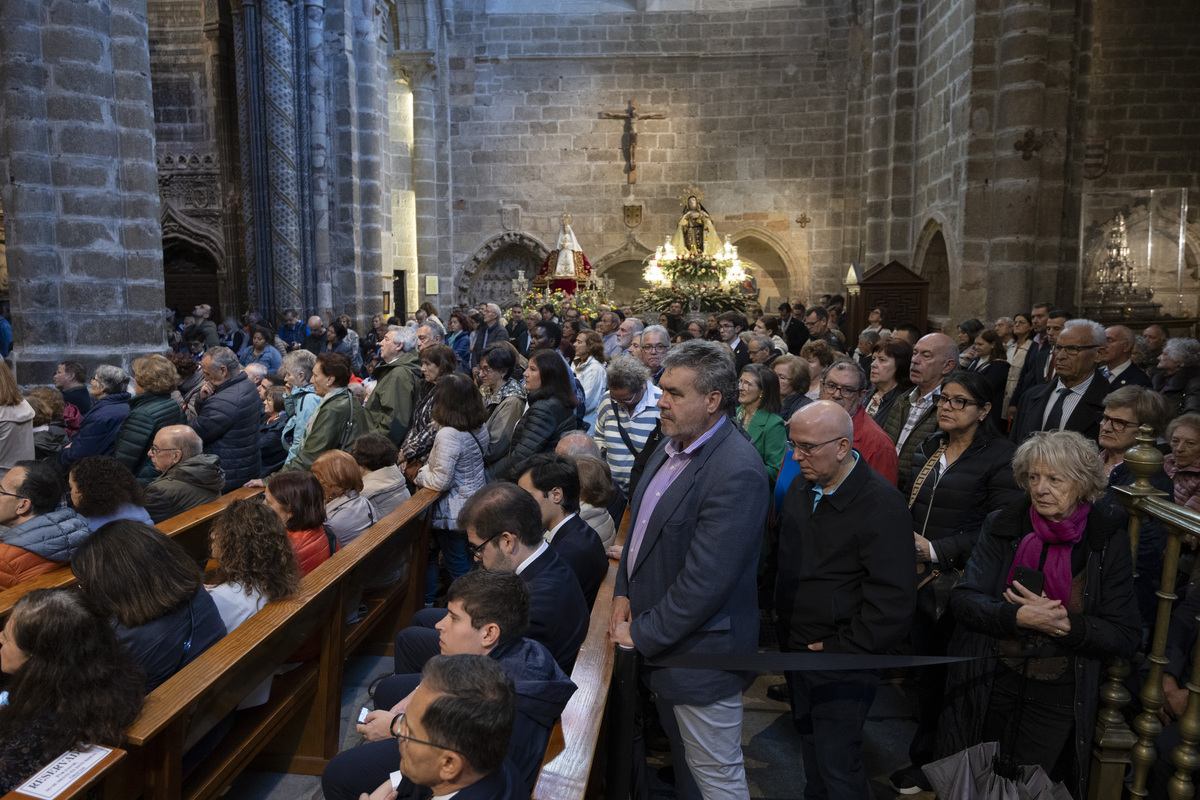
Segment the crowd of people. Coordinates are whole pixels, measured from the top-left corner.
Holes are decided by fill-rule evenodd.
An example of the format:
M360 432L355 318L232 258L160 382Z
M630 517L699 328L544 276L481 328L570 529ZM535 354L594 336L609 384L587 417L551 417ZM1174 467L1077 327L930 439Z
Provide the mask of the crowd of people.
M996 741L1021 764L1038 764L1083 797L1104 659L1141 653L1154 628L1166 535L1160 524L1143 524L1135 555L1116 488L1134 481L1124 459L1145 425L1167 458L1152 484L1177 503L1200 511L1200 343L1152 325L1141 332L1075 318L1048 302L986 325L975 318L927 335L908 322L887 328L888 308L870 309L867 328L848 337L841 297L827 295L812 305L781 303L776 314L728 312L690 320L677 303L648 326L629 309L544 306L524 313L487 303L440 317L428 302L409 320L376 316L362 336L349 319L287 314L277 331L256 314L217 325L204 305L172 329L170 352L139 357L130 367L63 360L49 385L21 393L7 365L0 365L0 582L5 589L69 563L79 589L31 592L16 605L0 640L9 703L0 706L0 790L7 791L59 751L86 742L116 745L144 696L265 605L296 593L300 579L423 488L435 490L424 608L395 640L395 675L382 682L360 731L368 742L333 759L322 780L326 798L378 796L403 757L405 780L466 797L528 796L554 723L575 688L569 676L611 557L620 563L608 630L614 643L640 654L647 716L666 735L679 798L748 797L740 741L745 673L658 665L662 658L689 653L755 653L764 608L783 652L981 656L977 659L916 669L917 729L892 788L906 795L931 788L922 766L979 741ZM791 705L810 798L868 798L862 730L880 678L867 660L863 669L790 671L768 694ZM215 583L156 525L243 486L264 487L263 502L235 500L212 526ZM1169 728L1186 706L1187 658L1168 668L1162 720ZM1195 649L1194 612L1171 628L1178 653ZM405 564L387 562L367 589L388 586L407 572ZM1181 586L1200 576L1200 559L1183 560ZM243 709L266 702L270 680L243 699ZM53 654L52 642L73 636L79 645ZM90 676L85 699L71 671ZM1183 590L1181 610L1200 596ZM615 539L628 513L625 546Z

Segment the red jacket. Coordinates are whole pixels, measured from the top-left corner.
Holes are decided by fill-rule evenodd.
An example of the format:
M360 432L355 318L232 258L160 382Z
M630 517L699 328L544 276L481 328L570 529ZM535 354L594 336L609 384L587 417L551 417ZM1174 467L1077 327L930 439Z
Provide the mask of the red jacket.
M288 534L299 563L302 577L308 574L330 557L330 539L326 534L323 525L316 528L297 531L288 530Z
M858 450L867 463L894 486L898 486L898 460L894 443L878 424L860 407L852 418L854 432L853 447Z

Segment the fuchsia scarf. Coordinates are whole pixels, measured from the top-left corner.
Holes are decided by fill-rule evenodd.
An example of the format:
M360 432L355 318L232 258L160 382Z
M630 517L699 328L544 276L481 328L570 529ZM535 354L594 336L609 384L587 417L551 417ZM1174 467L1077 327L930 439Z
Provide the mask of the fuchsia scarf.
M1025 536L1021 542L1006 582L1011 586L1017 565L1038 569L1044 544L1049 546L1043 570L1045 575L1044 594L1051 599L1059 600L1065 605L1070 599L1072 580L1071 558L1072 546L1082 538L1091 504L1085 503L1066 519L1059 522L1049 522L1033 508L1029 509L1034 532Z

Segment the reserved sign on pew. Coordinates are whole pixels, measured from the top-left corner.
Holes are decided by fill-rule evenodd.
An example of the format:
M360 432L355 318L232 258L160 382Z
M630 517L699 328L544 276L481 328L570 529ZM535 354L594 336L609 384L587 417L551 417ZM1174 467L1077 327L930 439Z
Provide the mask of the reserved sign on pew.
M82 751L67 751L26 782L15 789L18 793L42 800L52 800L63 794L90 771L105 762L114 751L109 748L94 746Z

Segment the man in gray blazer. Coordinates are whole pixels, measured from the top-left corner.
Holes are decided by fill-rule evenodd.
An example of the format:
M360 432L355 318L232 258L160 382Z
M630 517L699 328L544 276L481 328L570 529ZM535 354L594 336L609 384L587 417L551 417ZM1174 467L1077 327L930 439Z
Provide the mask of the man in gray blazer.
M728 417L736 401L736 375L730 349L718 343L693 340L673 348L664 361L659 404L664 441L651 456L632 499L630 529L616 581L609 633L619 645L636 650L649 664L642 667L642 678L657 697L658 710L674 756L677 798L688 800L704 797L749 798L741 748L742 694L748 684L748 675L715 670L652 667L654 660L689 653L753 653L757 650L758 624L756 569L769 500L768 480L759 454Z

